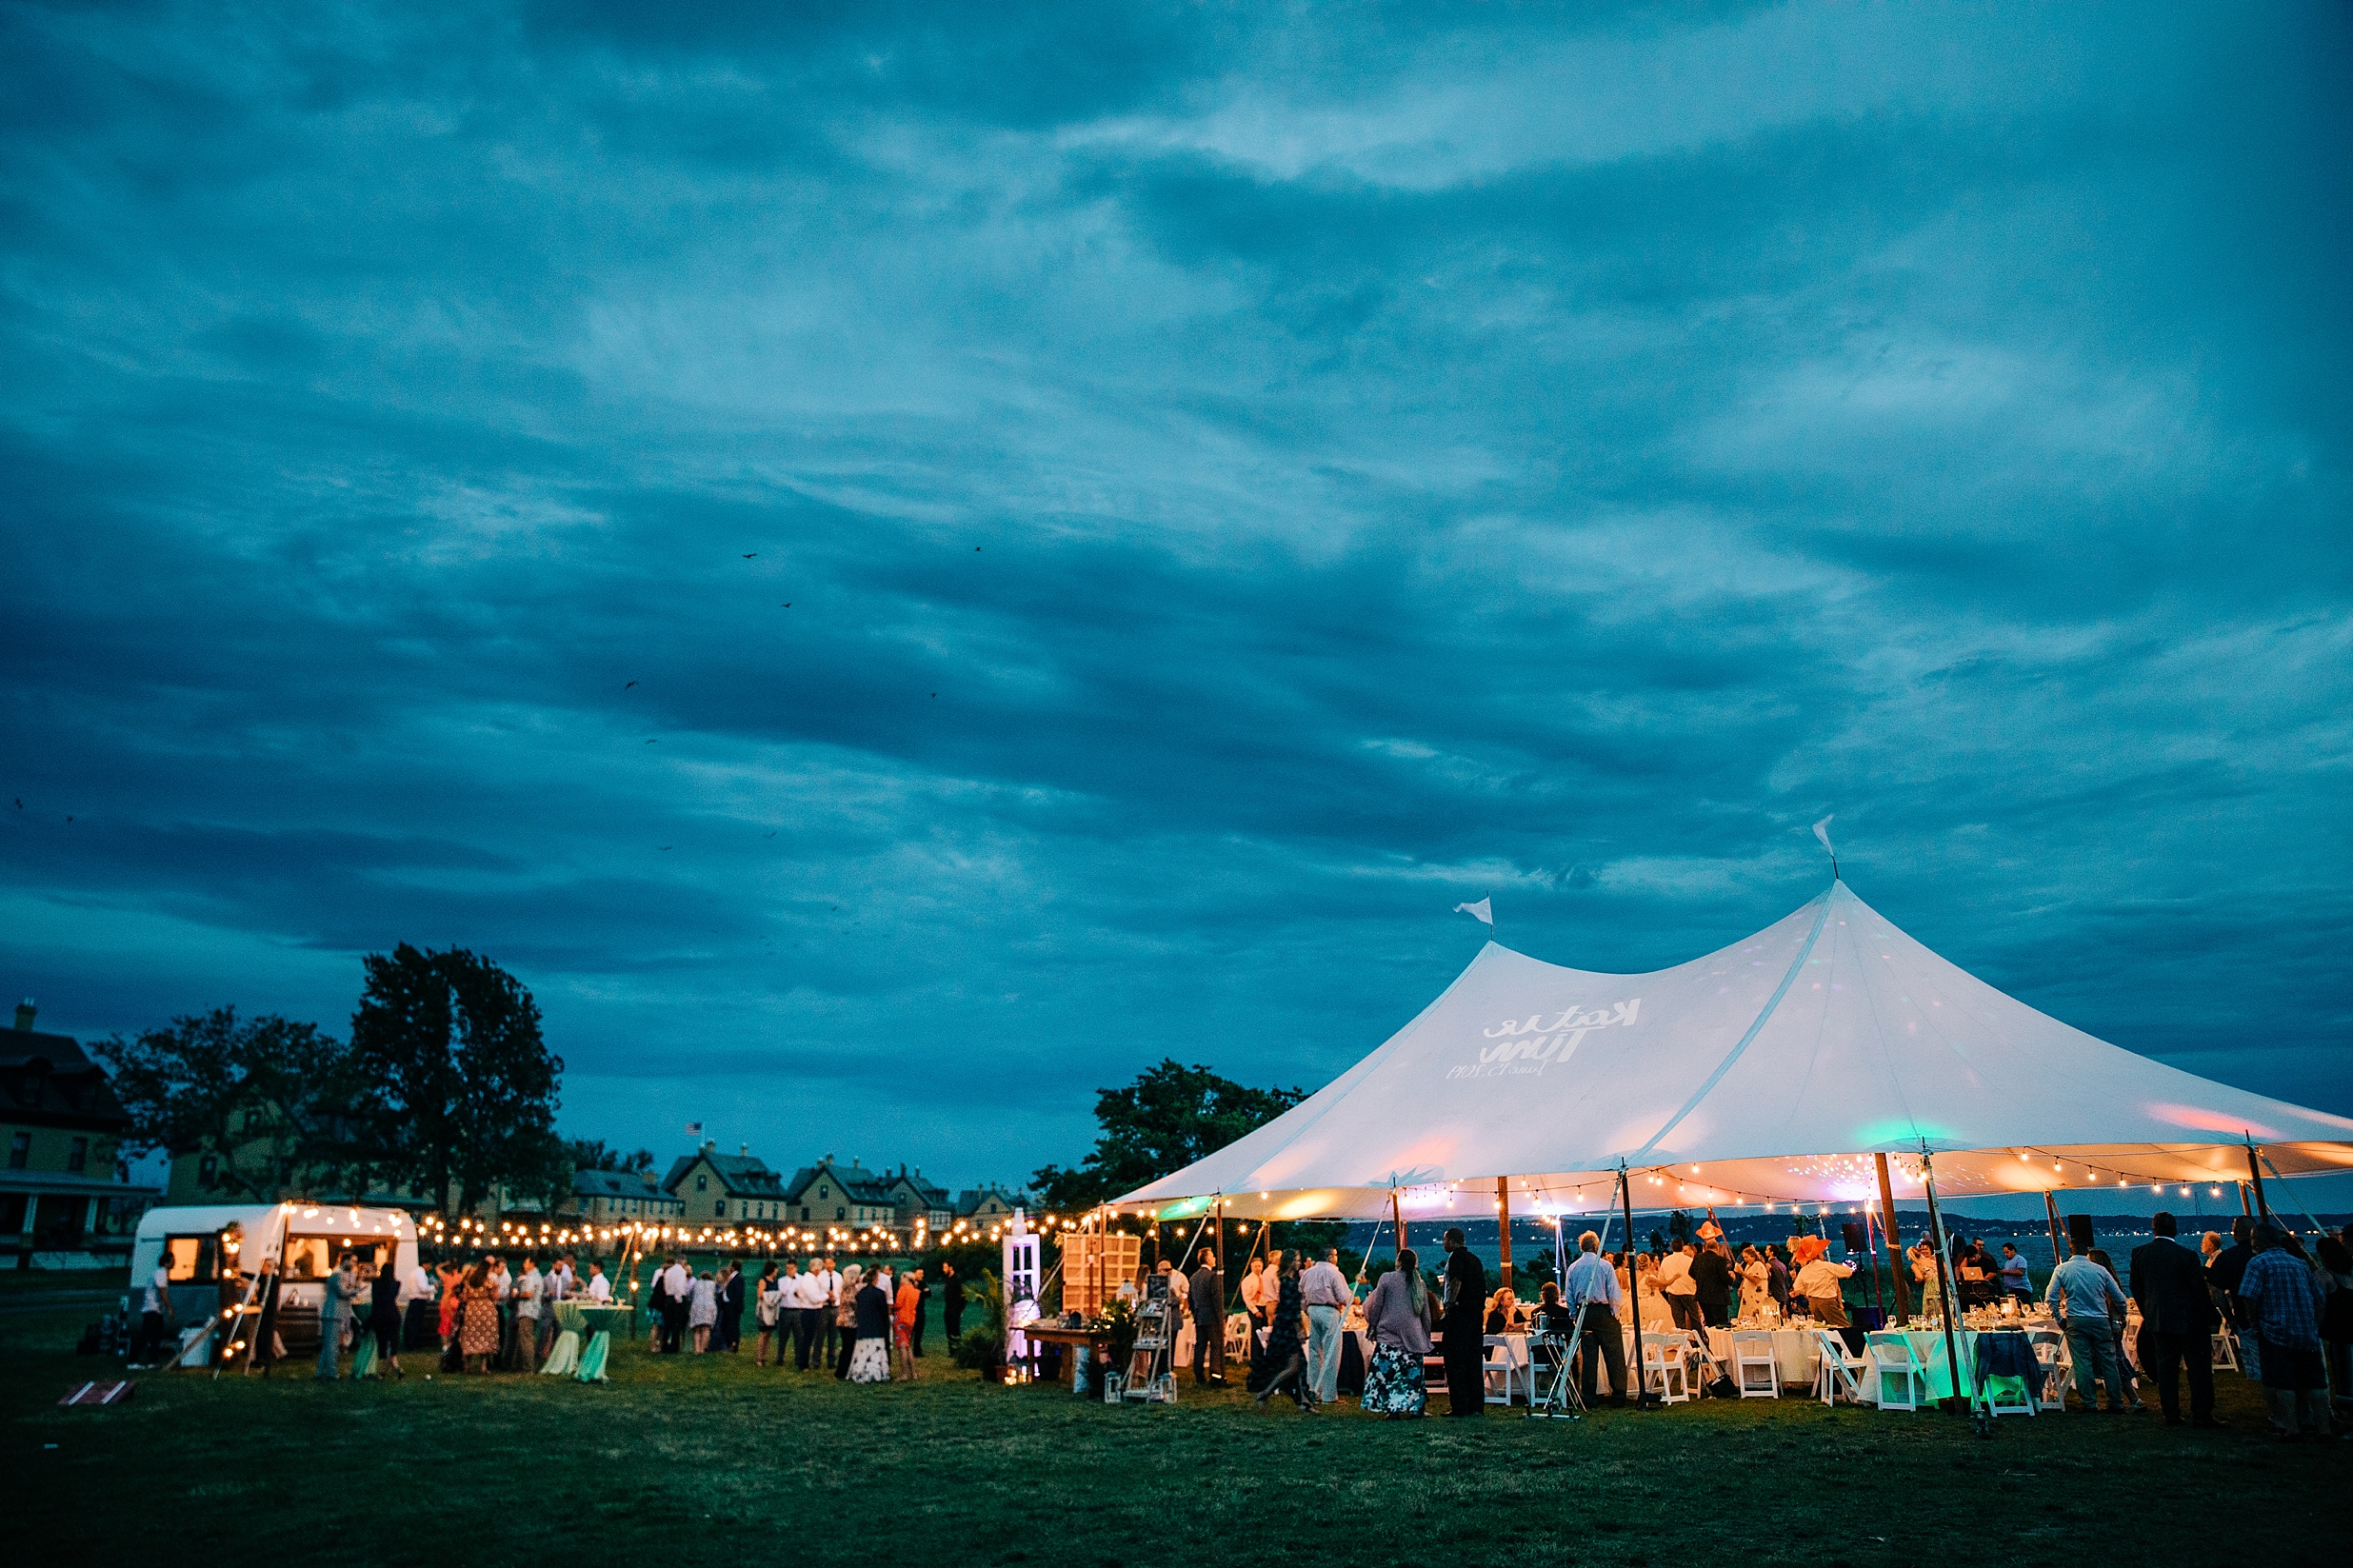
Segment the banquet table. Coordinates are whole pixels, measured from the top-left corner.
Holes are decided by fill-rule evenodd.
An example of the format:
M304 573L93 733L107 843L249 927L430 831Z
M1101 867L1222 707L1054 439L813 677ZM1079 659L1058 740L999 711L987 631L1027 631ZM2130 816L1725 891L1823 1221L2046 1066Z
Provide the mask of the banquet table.
M1760 1324L1753 1328L1736 1324L1731 1328L1709 1328L1705 1331L1710 1356L1729 1377L1733 1371L1733 1332L1771 1332L1773 1342L1773 1353L1778 1381L1784 1386L1812 1384L1817 1377L1820 1351L1815 1329L1782 1326L1766 1331Z
M612 1328L626 1325L633 1314L629 1307L568 1300L554 1304L554 1314L561 1330L541 1375L572 1376L583 1381L608 1381L607 1364L609 1359Z
M1911 1345L1914 1355L1924 1364L1930 1397L1942 1399L1954 1392L1944 1330L1940 1329L1898 1330ZM2022 1333L2027 1325L2024 1324L1990 1330L1960 1329L1953 1331L1964 1369L1966 1391L1974 1393L1978 1340L1982 1333ZM1857 1379L1864 1402L1875 1402L1878 1396L1879 1370L1875 1360Z

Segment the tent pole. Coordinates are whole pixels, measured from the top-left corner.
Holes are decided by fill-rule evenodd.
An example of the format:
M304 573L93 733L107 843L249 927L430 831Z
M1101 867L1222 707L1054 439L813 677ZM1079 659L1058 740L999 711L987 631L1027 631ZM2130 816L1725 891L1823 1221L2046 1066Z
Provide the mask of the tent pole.
M1880 1250L1872 1241L1871 1237L1875 1227L1873 1212L1867 1203L1863 1206L1862 1212L1865 1221L1866 1243L1864 1254L1874 1261L1872 1283L1873 1310L1880 1315L1882 1326L1886 1326L1885 1304L1880 1286L1878 1269L1876 1260Z
M1406 1231L1402 1216L1402 1209L1398 1189L1393 1186L1391 1191L1395 1246L1400 1254L1407 1247Z
M1499 1176L1496 1182L1500 1248L1499 1269L1501 1288L1511 1289L1513 1272L1510 1229L1510 1218L1506 1178Z
M1630 1184L1625 1165L1622 1159L1618 1181L1627 1230L1626 1255L1630 1316L1633 1326L1633 1358L1629 1375L1635 1382L1634 1398L1629 1408L1639 1410L1649 1408L1650 1396L1643 1369L1643 1342L1639 1295L1640 1283L1633 1243L1633 1212L1631 1208Z
M2046 1188L2044 1192L2047 1218L2054 1252L2054 1272L2060 1263L2065 1260L2067 1253L2063 1234L2064 1228L2053 1192Z
M2235 1184L2242 1201L2243 1214L2251 1221L2253 1217L2253 1209L2249 1200L2246 1182L2241 1181Z
M1958 1357L1958 1345L1953 1321L1958 1305L1948 1266L1947 1245L1933 1179L1932 1158L1924 1141L1923 1149L1923 1171L1941 1296L1941 1314L1947 1353L1948 1372L1954 1394L1964 1411L1967 1411L1969 1401L1962 1395L1964 1375Z
M1891 1277L1898 1318L1907 1321L1911 1315L1909 1296L1897 1223L1888 1161L1884 1151L1875 1155L1882 1203L1882 1226L1890 1259Z
M2245 1153L2256 1210L2263 1221L2268 1223L2273 1220L2267 1204L2258 1161L2256 1146L2252 1142L2250 1135L2245 1143Z

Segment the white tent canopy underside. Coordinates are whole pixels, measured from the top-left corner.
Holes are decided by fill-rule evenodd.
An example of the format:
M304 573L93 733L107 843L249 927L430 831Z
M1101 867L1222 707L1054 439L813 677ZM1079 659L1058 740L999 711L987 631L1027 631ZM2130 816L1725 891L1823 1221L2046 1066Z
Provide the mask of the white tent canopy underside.
M1337 1080L1280 1118L1204 1160L1116 1200L1175 1218L1222 1201L1235 1217L1378 1216L1397 1202L1408 1220L1492 1214L1498 1178L1507 1181L1515 1215L1606 1208L1621 1160L1633 1171L1637 1207L1845 1202L1877 1197L1876 1153L1886 1152L1897 1198L1919 1197L1923 1145L1932 1153L1938 1192L1961 1196L2119 1185L2225 1183L2247 1178L2249 1138L2282 1175L2353 1168L2353 1120L2245 1092L2143 1058L2056 1021L1979 981L1905 935L1836 881L1823 896L1750 939L1678 967L1630 976L1552 966L1490 943L1423 1013Z

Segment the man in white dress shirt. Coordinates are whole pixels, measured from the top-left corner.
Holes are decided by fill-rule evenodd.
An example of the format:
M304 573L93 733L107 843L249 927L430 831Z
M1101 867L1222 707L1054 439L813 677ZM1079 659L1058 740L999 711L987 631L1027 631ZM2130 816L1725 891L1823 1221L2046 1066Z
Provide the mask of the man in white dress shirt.
M788 1295L796 1311L795 1342L795 1366L797 1371L807 1372L819 1339L829 1295L820 1259L811 1258L806 1270L794 1277L788 1284Z
M1302 1300L1308 1318L1309 1338L1308 1379L1319 1403L1330 1404L1337 1399L1345 1312L1351 1297L1346 1281L1336 1263L1337 1249L1326 1249L1322 1258L1303 1270L1300 1281Z
M1580 1255L1565 1276L1563 1294L1565 1305L1580 1315L1579 1346L1582 1397L1588 1409L1596 1402L1598 1366L1606 1362L1612 1392L1608 1403L1619 1406L1625 1404L1627 1381L1625 1343L1616 1310L1623 1301L1623 1287L1616 1269L1599 1255L1599 1236L1588 1230L1579 1237Z
M815 1293L820 1313L814 1360L821 1369L829 1368L835 1361L839 1337L838 1309L840 1301L841 1279L831 1257L811 1259L811 1277L816 1282Z

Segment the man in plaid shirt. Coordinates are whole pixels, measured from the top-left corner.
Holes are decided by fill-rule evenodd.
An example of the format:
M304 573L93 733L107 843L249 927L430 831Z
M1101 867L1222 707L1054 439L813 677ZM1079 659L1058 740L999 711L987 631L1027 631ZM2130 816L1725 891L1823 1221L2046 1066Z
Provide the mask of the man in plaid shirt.
M2325 1296L2309 1264L2295 1251L2283 1231L2264 1224L2255 1231L2256 1255L2249 1260L2236 1294L2254 1310L2254 1326L2262 1343L2262 1378L2276 1430L2283 1442L2300 1440L2300 1420L2316 1437L2326 1438L2329 1427L2326 1381L2317 1329Z

